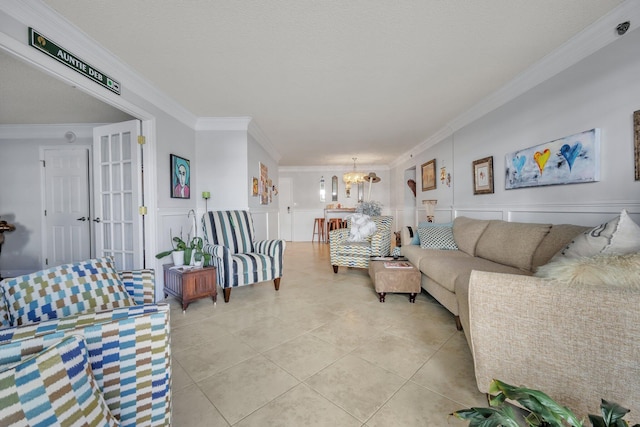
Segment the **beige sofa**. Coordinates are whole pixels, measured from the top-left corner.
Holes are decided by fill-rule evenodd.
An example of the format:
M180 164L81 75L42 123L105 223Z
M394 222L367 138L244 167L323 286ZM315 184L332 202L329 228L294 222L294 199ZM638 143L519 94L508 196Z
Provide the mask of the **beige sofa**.
M530 276L537 267L548 262L552 256L588 227L564 224L559 225L509 222L496 220L480 220L463 217L457 217L453 223L453 234L458 250L423 249L418 245L408 244L411 240L407 226L403 229L401 254L422 272L421 286L455 316L457 328L465 331L465 335L471 347L469 339L468 292L469 280L472 270Z
M422 287L456 316L457 326L463 329L473 357L477 387L482 392L487 393L490 381L495 378L511 384L542 390L581 417L598 412L601 398L613 401L632 410L626 419L635 423L640 422L640 315L640 288L598 285L569 285L556 280L538 278L531 276L537 267L545 264L579 234L590 228L572 225L531 224L476 220L460 217L453 222L453 235L459 250L434 250L406 244L410 240L406 227L403 231L401 252L422 272Z

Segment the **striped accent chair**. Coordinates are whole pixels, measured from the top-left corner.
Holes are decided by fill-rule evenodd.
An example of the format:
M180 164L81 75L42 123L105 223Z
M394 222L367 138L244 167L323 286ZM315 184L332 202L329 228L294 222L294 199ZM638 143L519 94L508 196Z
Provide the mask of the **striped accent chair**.
M368 268L369 264L369 258L372 256L389 256L391 249L391 242L393 217L389 216L378 216L370 218L375 222L377 231L363 242L349 242L348 239L350 233L351 221L347 216L347 228L333 230L329 233L330 251L330 258L334 273L338 273L338 266L362 268Z
M283 256L286 244L284 240L267 240L254 242L254 228L252 218L248 211L233 210L229 211L209 211L202 218L204 233L204 252L211 255L212 263L217 269L217 283L223 288L225 302L229 302L231 288L267 281L274 280L275 291L278 291L283 270Z

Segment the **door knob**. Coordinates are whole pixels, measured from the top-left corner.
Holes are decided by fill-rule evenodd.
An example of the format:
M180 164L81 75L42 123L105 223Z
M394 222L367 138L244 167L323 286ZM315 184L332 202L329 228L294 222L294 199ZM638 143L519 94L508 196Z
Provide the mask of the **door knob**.
M78 218L76 219L79 221L86 221L89 219L87 218L83 216L84 217Z
M99 217L92 220L95 222L98 223L102 222L101 221Z

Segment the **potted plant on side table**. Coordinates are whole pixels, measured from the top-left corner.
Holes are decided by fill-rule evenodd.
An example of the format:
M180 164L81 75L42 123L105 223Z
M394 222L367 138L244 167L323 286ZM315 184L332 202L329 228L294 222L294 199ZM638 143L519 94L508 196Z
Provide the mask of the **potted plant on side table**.
M187 246L181 237L176 236L172 238L172 245L174 247L170 250L161 252L156 255L156 258L159 259L163 258L172 254L174 266L181 266L185 264L186 255ZM190 252L189 254L189 260L190 258Z

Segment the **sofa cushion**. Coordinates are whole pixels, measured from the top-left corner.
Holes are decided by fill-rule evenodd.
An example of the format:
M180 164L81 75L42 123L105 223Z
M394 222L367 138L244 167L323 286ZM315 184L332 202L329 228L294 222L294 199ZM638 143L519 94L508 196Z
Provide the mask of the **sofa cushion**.
M458 249L453 236L452 227L439 226L437 227L427 227L419 228L418 230L420 242L420 247L424 249L458 250Z
M591 257L598 254L626 254L640 251L640 228L628 215L627 210L622 210L621 214L607 222L585 232L579 235L570 243L553 257L551 261L556 261L563 257L570 258L587 257Z
M606 285L640 289L640 252L631 254L617 255L601 254L588 258L584 257L578 258L561 258L538 268L534 275L538 277L554 279L562 283L580 285Z
M97 259L93 259L71 264L62 265L30 274L6 280L0 283L8 307L12 325L20 325L31 322L67 316L77 313L104 310L119 307L134 306L134 302L123 286L119 275L112 260L108 257Z
M458 217L454 219L453 228L453 233L456 244L460 250L472 256L476 256L476 246L480 237L488 226L489 222L488 220L480 220L463 217Z
M472 257L460 251L439 251L448 254L457 254L452 256L429 256L423 257L420 261L419 267L420 271L442 286L450 292L457 292L456 288L462 285L466 286L472 270L517 274L522 274L522 271L516 268L496 263L482 258Z
M532 271L535 271L536 268L549 262L552 257L580 234L591 228L589 227L567 224L561 224L559 225L553 225L548 233L543 239L534 254L532 262Z
M88 363L88 354L86 344L81 337L71 336L61 340L56 344L35 355L28 357L0 373L0 425L63 425L117 426L118 422L110 412L98 387Z
M479 240L476 249L476 256L502 264L520 269L524 271L531 271L533 257L534 253L542 240L549 232L551 224L537 224L499 221L495 221L491 221Z

